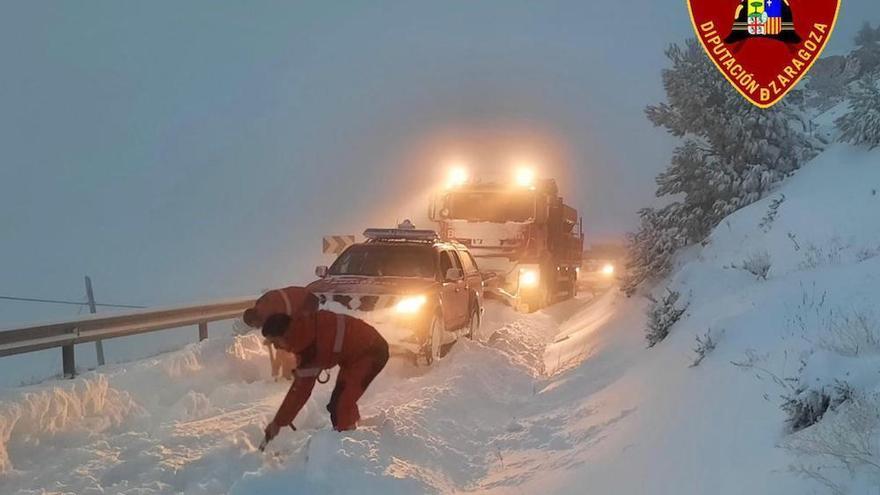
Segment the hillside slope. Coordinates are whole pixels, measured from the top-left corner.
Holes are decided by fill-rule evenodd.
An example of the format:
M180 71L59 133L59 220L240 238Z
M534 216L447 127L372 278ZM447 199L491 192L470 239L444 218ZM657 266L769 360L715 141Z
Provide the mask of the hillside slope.
M863 418L866 403L876 405L880 348L880 184L880 154L837 145L820 156L766 198L731 215L716 228L704 246L694 247L680 256L673 274L655 293L667 287L682 294L679 306L688 310L668 338L649 351L618 387L619 395L636 389L642 398L637 419L608 446L612 455L594 457L591 464L570 484L589 483L599 493L750 493L803 494L832 483L858 494L878 483L868 463L878 461L877 421ZM857 396L832 409L819 424L792 435L795 426L780 406L789 398L803 406L820 409L823 395L831 401L831 410L844 395ZM813 452L862 440L870 448L865 460L850 460L857 474L854 480L836 456L796 456L795 451ZM696 336L704 339L708 332L717 346L698 367L689 368L695 357ZM766 280L748 270L760 273L767 267Z

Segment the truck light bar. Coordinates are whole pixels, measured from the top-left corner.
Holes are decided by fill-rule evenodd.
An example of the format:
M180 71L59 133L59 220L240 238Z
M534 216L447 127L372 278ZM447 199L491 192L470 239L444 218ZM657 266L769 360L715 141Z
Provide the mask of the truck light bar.
M439 238L438 234L433 230L421 229L394 229L373 228L367 229L363 232L364 237L371 240L405 240L428 241L432 241Z

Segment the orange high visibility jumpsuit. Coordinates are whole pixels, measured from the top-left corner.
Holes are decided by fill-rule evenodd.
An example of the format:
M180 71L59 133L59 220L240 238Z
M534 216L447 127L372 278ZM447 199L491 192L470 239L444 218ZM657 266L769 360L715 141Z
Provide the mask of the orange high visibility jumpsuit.
M388 344L375 328L360 319L324 310L313 313L294 316L284 338L289 349L298 356L300 364L294 373L295 379L273 421L281 427L290 425L309 398L319 374L323 371L338 365L340 369L327 409L330 413L334 429L341 431L355 429L360 418L357 402L388 361L389 355Z

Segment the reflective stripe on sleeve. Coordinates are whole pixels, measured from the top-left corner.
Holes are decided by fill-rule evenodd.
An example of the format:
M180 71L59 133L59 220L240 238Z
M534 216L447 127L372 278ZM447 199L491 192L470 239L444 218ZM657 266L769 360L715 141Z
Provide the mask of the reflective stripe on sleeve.
M292 317L292 308L290 300L288 296L284 290L280 289L275 289L281 296L285 305L285 314Z
M320 372L322 368L316 367L311 368L297 368L294 372L297 377L307 378L316 377Z
M341 314L337 314L337 325L336 332L333 349L333 353L339 353L341 352L344 340L346 328L345 320L345 316Z

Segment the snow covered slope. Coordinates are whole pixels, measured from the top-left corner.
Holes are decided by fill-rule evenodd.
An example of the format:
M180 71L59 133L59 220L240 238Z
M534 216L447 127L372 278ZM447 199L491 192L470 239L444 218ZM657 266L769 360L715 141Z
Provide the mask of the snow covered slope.
M796 494L820 492L830 483L859 494L878 486L878 418L864 418L865 404L851 399L834 409L834 403L850 392L877 406L876 393L880 384L880 255L880 154L838 145L825 152L767 198L731 215L714 230L705 247L697 246L680 256L676 270L664 286L680 292L689 309L667 339L645 354L620 382L606 392L612 397L624 395L639 409L631 423L587 459L587 467L563 483L569 487L587 483L598 493L755 493ZM822 395L829 397L833 408L817 425L794 434L781 405L791 398L798 404L813 406ZM811 453L843 449L846 443L871 446L862 460L850 459L856 479L841 464L841 455L797 456L796 451ZM697 338L710 334L717 346L698 367L691 368ZM760 273L767 267L766 280L749 271Z

